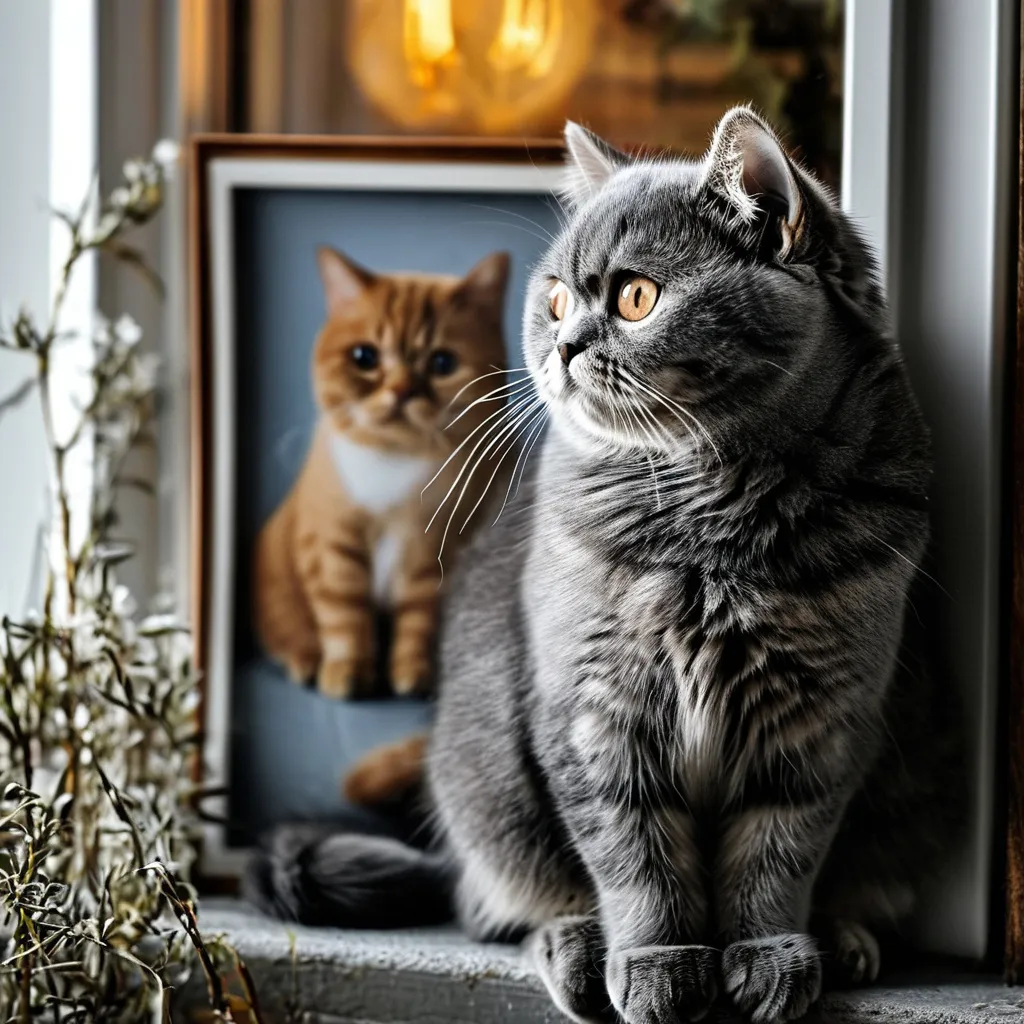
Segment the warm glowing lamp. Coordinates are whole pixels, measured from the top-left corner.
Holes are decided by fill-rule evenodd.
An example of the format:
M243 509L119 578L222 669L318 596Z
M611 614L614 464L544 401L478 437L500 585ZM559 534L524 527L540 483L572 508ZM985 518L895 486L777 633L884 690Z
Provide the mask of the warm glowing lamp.
M363 93L392 120L406 128L431 131L473 131L485 134L516 133L541 127L554 116L560 116L568 94L586 68L596 21L595 0L354 0L348 52L352 73Z

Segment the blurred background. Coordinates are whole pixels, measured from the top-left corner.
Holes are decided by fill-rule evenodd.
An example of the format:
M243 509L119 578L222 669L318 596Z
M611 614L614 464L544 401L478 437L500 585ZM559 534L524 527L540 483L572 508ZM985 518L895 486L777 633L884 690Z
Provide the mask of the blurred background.
M619 145L702 152L721 113L733 103L751 101L782 129L789 143L823 179L837 186L841 144L844 10L842 0L181 0L180 45L186 115L190 128L226 131L389 135L398 133L519 136L558 135L567 117L582 122Z

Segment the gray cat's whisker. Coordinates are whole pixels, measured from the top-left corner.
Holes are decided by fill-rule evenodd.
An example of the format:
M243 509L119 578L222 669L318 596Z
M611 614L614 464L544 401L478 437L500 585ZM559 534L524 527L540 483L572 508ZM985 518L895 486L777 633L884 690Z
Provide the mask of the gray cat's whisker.
M680 413L688 417L689 421L703 430L693 416L679 404L669 399L662 393L658 391L650 384L640 380L628 373L625 369L620 367L620 372L636 391L653 399L661 404L673 414L687 429L688 433L693 436L692 430L681 417ZM709 436L704 432L707 439L714 447Z
M649 449L655 449L659 447L657 435L651 433L647 425L638 414L640 410L639 405L629 394L624 393L623 396L628 403L623 409L628 431L629 440L646 455Z
M659 422L645 405L644 405L637 396L635 400L635 407L638 413L642 415L645 421L650 424L654 433L655 443L660 435L669 448L674 447L673 440L670 434L664 426ZM654 447L658 447L657 442Z
M504 228L519 230L545 243L549 243L550 239L522 225L496 220L480 220L478 221L466 221L460 222L464 225L469 226L479 225L484 226L498 226Z
M690 414L688 410L677 402L666 395L649 382L640 379L620 364L616 369L623 380L631 385L634 390L660 401L667 403L669 407L677 410L682 413Z
M492 473L473 507L470 511L459 531L460 536L487 495L496 476L509 453L516 447L516 443L519 439L527 434L534 421L544 413L544 404L542 401L532 412L525 422L514 431L502 450ZM496 457L497 453L491 456L492 459ZM513 478L515 470L513 468Z
M515 404L515 400L510 405L505 405L491 413L475 427L449 455L434 475L424 486L421 490L421 497L444 471L453 458L468 444L472 441L476 434L485 428L491 429L487 425L497 417L503 417Z
M460 468L458 474L427 524L425 531L429 530L441 509L457 486L476 452L496 431L500 431L516 413L523 402L529 401L529 397L523 397L489 415L448 457L434 476L424 487L424 491L431 486L461 449L472 440L479 431L484 430L483 435L479 438ZM490 420L497 420L491 424Z
M524 379L503 384L486 394L474 399L451 423L445 424L444 430L450 430L468 413L477 407L492 401L501 401L515 396L535 386L531 379L525 377Z
M639 435L638 440L645 455L649 455L649 449L659 449L657 433L652 434L648 423L640 418L639 413L645 412L639 402L631 401L627 411L630 419L635 426Z
M535 227L545 235L548 242L554 242L557 238L542 225L537 221L524 215L508 210L483 204L473 203L466 203L465 206L511 216L523 221Z
M793 378L796 379L797 375L787 368L771 360L762 358L762 362L775 368Z
M493 423L482 423L466 440L470 440L486 426L482 433L464 460L454 480L427 525L428 529L461 480L469 467L474 464L474 455L485 445L504 432L509 424L533 398L530 393L518 398L487 418ZM457 452L458 448L446 461L446 465Z
M506 507L514 483L516 496L524 476L529 457L546 424L548 411L546 405L542 409L539 419L523 446L514 468L501 506L492 526L497 524ZM517 472L519 473L518 482L516 480Z
M485 417L450 453L434 475L424 486L421 490L421 497L433 484L444 471L453 458L468 444L472 442L476 435L482 430L488 432L494 425L490 421L504 416L515 403L513 402L502 406Z
M614 402L609 400L607 404L613 419L613 426L616 431L622 433L629 444L634 443L630 426L629 421L624 412L622 425L620 426L618 412Z
M510 400L514 400L525 392L532 390L534 386L532 380L518 381L515 385L509 385L514 389L506 391L502 394L494 394L493 397L486 396L476 400L473 405L489 404L497 401L506 402ZM465 413L470 411L471 407L467 407L457 418L445 425L445 430L449 430Z
M874 540L890 550L911 568L915 574L919 574L935 585L946 597L952 601L954 600L952 595L937 579L892 545L869 530L867 530L868 535L872 537Z
M450 408L462 395L465 391L472 387L480 381L500 374L505 375L516 373L529 375L530 371L526 368L510 368L506 369L496 368L491 372L479 375L471 380L460 389L447 404L445 408Z
M498 445L498 450L489 455L482 453L478 464L486 458L497 461L493 470L485 485L458 532L462 534L479 507L489 493L491 486L508 454L515 449L518 440L526 434L536 417L543 413L544 403L540 399L526 410L512 425L505 438Z
M659 430L664 436L669 437L668 433L662 424L658 423L656 419L650 416L649 411L645 409L642 399L644 396L625 374L621 367L616 364L613 368L616 380L622 390L622 396L628 402L630 406L648 412L648 417L655 422Z
M637 388L623 373L620 368L616 367L619 383L625 385L624 397L642 413L647 421L656 429L655 437L660 435L669 448L677 447L668 430L654 417L641 400L642 395ZM690 436L694 436L688 425L686 428ZM656 442L653 447L658 448L659 446Z
M487 446L475 460L452 507L441 541L438 557L439 562L441 560L449 531L463 499L468 489L474 475L488 453L515 429L522 422L523 418L531 413L542 400L538 398L523 411L522 404L516 407L516 414L511 423L506 422L498 432L492 436ZM459 478L470 463L471 455L459 475ZM431 523L438 513L436 511Z
M689 419L705 438L712 449L720 465L722 465L723 461L717 447L708 431L701 422L697 416L688 410L681 406L677 406L681 414ZM671 410L672 406L669 401L665 396L656 393L654 397Z
M621 372L636 386L660 403L679 418L679 413L691 421L696 428L700 431L712 449L720 464L722 464L722 459L717 447L707 430L695 415L652 386L633 377L623 368Z
M495 396L501 396L503 391L509 395L518 393L518 390L526 387L533 386L532 380L528 377L514 381L508 382L479 397L468 405L452 420L447 424L445 429L449 429L476 406L487 402L495 400ZM447 405L449 409L456 400L458 395ZM459 392L460 396L465 388Z
M646 459L650 468L658 512L662 510L662 503L658 477L652 455L649 451L646 455ZM636 402L634 416L639 412L659 426L641 404ZM645 426L644 433L650 438L652 447L657 451L658 445L657 433L651 434Z

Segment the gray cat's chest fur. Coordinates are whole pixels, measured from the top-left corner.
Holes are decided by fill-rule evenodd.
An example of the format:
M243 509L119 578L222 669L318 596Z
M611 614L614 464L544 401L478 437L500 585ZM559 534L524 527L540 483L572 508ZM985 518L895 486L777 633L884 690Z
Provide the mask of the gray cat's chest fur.
M557 505L542 506L535 512L523 583L528 643L534 655L544 731L567 738L576 756L584 761L599 759L626 767L638 734L655 722L659 748L658 769L666 784L682 791L691 805L720 804L734 796L760 749L747 728L730 719L726 700L737 660L747 666L763 655L760 645L746 639L772 607L782 610L752 572L724 560L710 539L717 531L729 536L743 519L746 494L729 498L727 474L703 473L685 465L675 474L664 471L658 494L653 494L654 482L610 473L607 479L574 465L565 443L551 437L538 483L561 495ZM672 507L672 544L662 556L635 518ZM630 531L635 532L636 557L629 557Z
M635 744L636 731L652 710L660 721L663 758L661 769L694 800L719 795L732 766L725 757L727 738L719 704L709 699L716 683L714 668L707 663L707 641L675 620L678 594L669 577L650 571L625 580L597 559L584 570L572 566L573 557L554 558L539 544L528 594L555 593L559 614L529 616L530 645L540 655L537 665L538 691L549 715L550 728L567 739L578 758L622 762Z

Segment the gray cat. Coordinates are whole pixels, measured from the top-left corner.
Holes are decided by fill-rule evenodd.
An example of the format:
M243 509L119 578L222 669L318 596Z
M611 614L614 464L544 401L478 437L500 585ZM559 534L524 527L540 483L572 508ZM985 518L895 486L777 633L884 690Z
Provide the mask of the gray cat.
M929 439L890 328L872 257L824 188L788 158L771 130L747 108L726 114L703 161L630 159L575 124L566 129L571 171L568 224L531 276L525 314L526 363L551 419L536 465L494 529L480 531L463 557L446 611L440 650L441 691L427 774L440 843L422 851L391 838L281 830L255 864L248 889L277 915L342 924L409 923L442 917L450 894L463 927L480 939L524 936L556 1005L578 1022L606 1019L612 1009L629 1024L699 1020L720 994L759 1024L799 1017L820 995L823 949L843 981L871 981L880 967L876 930L899 925L962 814L948 696L934 688L912 649L920 598L908 599L928 538Z

